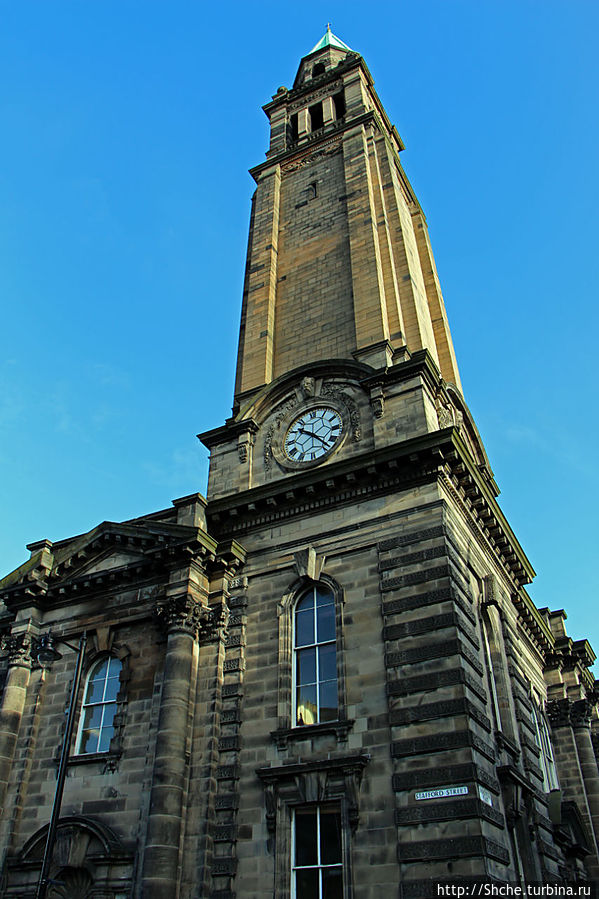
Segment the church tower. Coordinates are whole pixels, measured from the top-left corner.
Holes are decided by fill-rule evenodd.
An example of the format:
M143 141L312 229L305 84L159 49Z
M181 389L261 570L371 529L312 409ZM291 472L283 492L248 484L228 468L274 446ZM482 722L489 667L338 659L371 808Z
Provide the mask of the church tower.
M124 522L103 522L84 535L29 543L30 559L0 582L0 893L8 899L64 895L132 899L418 899L439 897L438 885L570 883L598 877L599 777L590 722L598 723L592 648L566 636L564 610L537 609L525 590L535 572L497 503L498 490L481 440L463 397L451 336L423 213L400 163L401 139L382 108L364 60L329 30L301 62L292 89L281 87L264 109L271 124L266 161L256 166L232 416L200 437L211 453L207 499L197 493L173 501L173 507Z
M219 540L238 539L247 551L247 562L232 594L246 602L242 648L244 693L238 750L225 761L240 766L238 822L249 820L263 793L274 896L321 896L306 885L324 873L315 860L307 874L299 834L323 825L325 811L339 815L344 886L330 895L366 897L384 887L405 897L433 895L434 883L474 879L521 882L559 879L567 868L558 859L547 801L557 786L553 756L537 752L545 730L543 666L554 645L549 616L538 611L524 589L535 573L496 501L498 491L481 439L463 398L457 364L424 215L400 163L401 139L382 107L365 61L329 31L300 63L292 90L281 87L264 108L271 125L266 161L250 170L255 182L243 299L233 414L224 426L200 436L211 452L207 524ZM243 881L245 846L237 845L240 896L254 881ZM322 610L331 618L319 633ZM302 807L312 808L309 826Z
M329 32L301 63L291 92L282 87L265 108L272 132L266 162L251 171L257 185L253 206L236 385L237 398L242 398L305 363L342 359L368 364L375 369L391 366L404 353L427 349L445 379L459 388L459 376L424 217L398 159L403 142L389 121L374 90L373 81L362 59Z

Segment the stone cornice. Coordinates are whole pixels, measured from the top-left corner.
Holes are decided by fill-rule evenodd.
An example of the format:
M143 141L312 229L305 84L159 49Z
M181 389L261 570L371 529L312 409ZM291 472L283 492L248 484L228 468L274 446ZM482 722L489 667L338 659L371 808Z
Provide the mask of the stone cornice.
M412 484L430 482L440 476L444 476L466 505L479 527L495 549L517 586L522 586L534 577L534 571L499 507L491 488L471 457L456 428L450 427L371 452L360 458L352 457L288 477L275 482L210 501L207 510L210 529L220 536L240 534L247 530L293 517L311 514L320 509L402 489ZM520 603L545 631L546 626L530 600L521 597Z
M344 74L361 65L368 72L369 84L373 85L373 81L362 58L357 54L353 54L338 64L338 65L319 76L311 79L299 86L281 91L274 95L271 101L263 105L262 109L270 119L270 113L280 106L293 102L314 91L337 81ZM317 51L302 58L302 63L313 55L315 56L322 51Z
M260 175L266 170L277 167L295 156L300 158L311 153L323 143L329 140L334 136L342 134L358 126L376 122L380 130L384 133L379 115L373 109L349 120L344 118L330 124L306 137L306 142L300 142L295 144L289 149L276 154L249 170L250 174L257 183Z
M258 424L251 418L247 418L239 421L230 420L223 425L201 433L196 437L209 449L240 435L247 433L255 434L259 429Z
M413 352L410 358L397 365L375 371L363 378L361 382L364 387L369 388L376 386L385 386L407 380L416 375L422 375L425 382L433 393L437 390L442 381L438 368L430 352L426 348Z
M313 771L337 771L348 772L361 771L369 764L371 757L367 753L347 756L341 755L330 758L312 758L292 764L286 764L278 766L267 766L256 769L256 774L265 783L272 783L291 778Z
M440 434L447 437L453 428L440 432L435 432L366 454L358 459L353 457L295 474L274 482L210 501L207 512L211 530L221 537L261 526L268 522L310 513L320 507L353 501L357 497L394 489L406 482L412 482L415 476L429 480L436 475L439 462L434 452L438 448ZM426 458L426 471L420 470ZM406 463L400 468L400 461Z

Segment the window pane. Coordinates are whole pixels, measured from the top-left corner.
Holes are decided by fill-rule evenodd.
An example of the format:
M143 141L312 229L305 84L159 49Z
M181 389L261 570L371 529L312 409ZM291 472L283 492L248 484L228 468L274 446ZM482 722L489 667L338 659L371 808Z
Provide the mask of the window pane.
M317 588L316 595L316 606L328 605L326 604L333 605L334 603L333 596L329 591L322 589Z
M102 727L99 743L97 751L100 752L108 752L112 738L114 734L114 729L111 725Z
M106 677L107 671L108 669L109 659L105 659L97 665L94 669L90 680L97 681L103 681Z
M342 899L343 895L342 870L337 868L329 869L322 869L323 887L322 895L323 899Z
M320 606L317 610L317 618L318 624L317 631L318 635L317 642L323 642L335 639L335 610L333 605Z
M117 708L117 704L115 703L104 704L104 715L102 723L102 728L113 725L113 723Z
M93 703L101 703L103 700L105 681L103 680L96 680L94 679L89 681L86 699L86 704Z
M308 869L306 870L298 870L296 873L296 899L319 899L319 889L318 885L319 873L319 869Z
M338 690L336 681L327 681L319 685L320 701L320 722L336 720L338 713Z
M321 864L324 865L336 864L341 862L341 823L339 811L323 807L320 813Z
M120 660L112 656L108 660L108 677L119 677L122 666Z
M92 753L97 751L98 741L98 730L91 731L85 730L82 733L79 751L80 754Z
M337 675L336 664L336 647L333 642L319 648L319 679L323 681L336 679Z
M102 720L103 705L84 708L81 739L78 751L82 754L87 753L96 752L98 745Z
M317 813L316 809L297 809L295 815L295 866L315 865L318 863L317 854Z
M298 687L297 692L297 709L296 716L298 725L309 725L317 722L316 685Z
M115 701L120 688L120 681L118 677L109 677L106 683L106 687L104 697L104 702L111 702Z
M297 653L297 669L296 676L298 685L312 683L316 683L316 651L314 648L301 651Z
M91 707L85 707L84 712L83 729L92 729L99 728L102 720L102 706L95 706Z
M311 592L300 600L296 605L296 611L305 610L312 610L314 605L314 600L312 592Z
M307 610L296 612L296 646L300 646L314 643L314 616L312 608Z

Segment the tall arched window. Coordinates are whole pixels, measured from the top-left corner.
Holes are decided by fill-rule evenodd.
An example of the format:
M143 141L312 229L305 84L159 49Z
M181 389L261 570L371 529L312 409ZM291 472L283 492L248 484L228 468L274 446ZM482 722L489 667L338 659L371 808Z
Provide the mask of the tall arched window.
M487 612L483 610L482 617L482 625L483 645L490 696L490 702L495 729L500 732L502 731L502 721L497 686L497 674L493 662L493 658L491 648L491 643L493 632L492 625Z
M295 705L294 721L296 726L308 725L338 720L338 690L335 603L333 593L322 585L315 585L297 601L294 612L294 683Z
M538 746L541 752L539 761L543 778L544 789L548 792L559 788L553 751L549 729L541 704L537 697L533 693L532 698L532 717L535 728Z
M77 754L108 752L114 732L114 719L117 707L117 696L120 686L120 676L122 665L119 659L111 656L100 660L91 669L87 678L77 741Z

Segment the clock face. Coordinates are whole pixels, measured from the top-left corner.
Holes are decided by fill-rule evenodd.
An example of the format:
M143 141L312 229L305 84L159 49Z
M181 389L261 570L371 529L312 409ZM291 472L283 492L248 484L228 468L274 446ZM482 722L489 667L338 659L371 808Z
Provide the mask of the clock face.
M343 421L341 415L334 409L322 406L310 409L298 417L291 424L284 439L284 449L286 457L295 462L309 462L320 458L329 452L335 446L342 434L343 428Z

